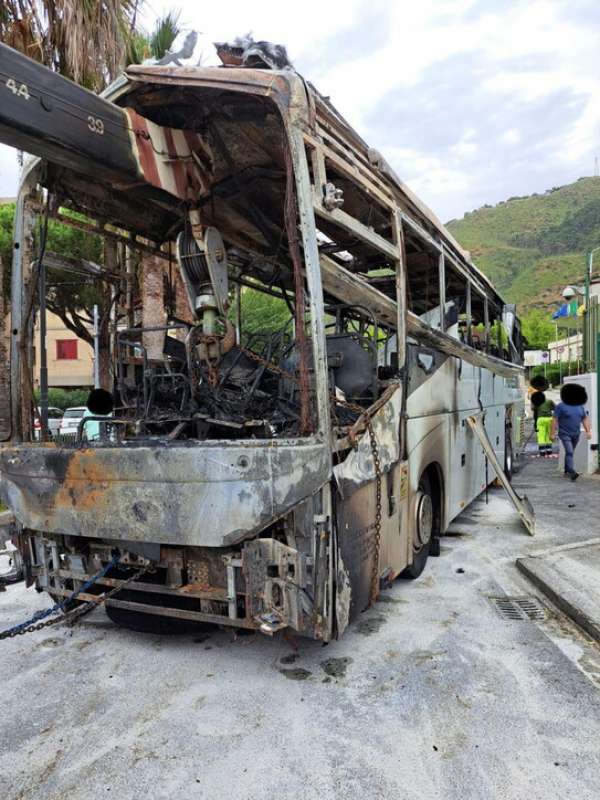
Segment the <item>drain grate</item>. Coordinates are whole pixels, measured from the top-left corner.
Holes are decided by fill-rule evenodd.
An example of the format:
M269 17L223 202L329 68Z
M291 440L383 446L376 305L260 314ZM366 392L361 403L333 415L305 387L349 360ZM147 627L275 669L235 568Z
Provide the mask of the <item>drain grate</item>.
M495 609L503 619L518 621L537 620L543 620L546 616L546 608L537 598L529 596L515 597L505 596L503 597L491 597L489 598Z

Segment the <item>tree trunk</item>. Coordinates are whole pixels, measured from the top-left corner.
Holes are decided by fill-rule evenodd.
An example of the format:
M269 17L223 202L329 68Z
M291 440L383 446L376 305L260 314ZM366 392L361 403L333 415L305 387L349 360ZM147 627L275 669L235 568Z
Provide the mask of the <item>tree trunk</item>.
M191 324L195 324L195 318L191 308L186 289L182 277L178 268L174 273L175 312L176 317L181 320Z
M142 322L144 328L162 326L166 324L165 300L164 295L164 273L163 260L157 257L145 254L142 259L142 270L140 288L142 304ZM162 361L163 357L165 331L151 331L142 334L142 343L146 349L148 361Z

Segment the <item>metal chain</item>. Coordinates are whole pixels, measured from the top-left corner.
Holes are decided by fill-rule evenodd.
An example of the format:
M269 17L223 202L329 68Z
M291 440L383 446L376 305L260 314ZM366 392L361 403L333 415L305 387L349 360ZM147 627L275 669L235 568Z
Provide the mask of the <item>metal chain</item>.
M372 451L376 478L376 504L374 529L374 548L372 569L370 599L370 604L373 604L377 599L379 592L379 567L382 517L382 475L381 464L378 445L371 419L369 417L366 422L368 432Z
M125 580L121 581L118 586L114 587L109 591L99 595L97 599L88 601L77 607L58 616L37 624L33 624L24 628L20 628L16 627L0 633L0 640L11 638L28 633L35 632L59 623L64 623L72 625L85 615L101 605L139 577L153 569L150 565L142 568ZM67 598L66 603L72 598Z

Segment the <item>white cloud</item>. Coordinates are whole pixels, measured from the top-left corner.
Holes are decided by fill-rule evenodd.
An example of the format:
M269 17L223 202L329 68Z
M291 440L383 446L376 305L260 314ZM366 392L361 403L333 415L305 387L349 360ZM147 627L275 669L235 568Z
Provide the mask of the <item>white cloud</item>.
M17 151L11 147L0 145L0 198L11 198L16 196L18 187L19 170L20 170L17 160Z
M595 151L600 153L600 72L597 67L597 37L600 26L600 7L592 2L561 0L425 0L413 3L390 0L308 0L295 4L264 0L252 3L236 0L208 5L192 0L179 0L182 24L202 32L210 41L228 39L252 31L254 37L284 44L299 70L310 69L306 77L331 99L368 142L381 149L402 175L443 216L457 216L477 203L502 199L496 192L510 194L537 191L561 180L572 180L591 171ZM395 140L388 131L385 147L373 116L381 116L385 125L386 97L410 92L411 104L401 111L418 121L420 115L434 116L440 93L424 92L420 100L415 88L446 84L446 65L454 59L468 64L463 80L455 81L440 108L440 116L448 120L457 96L473 99L473 105L452 141L434 146L426 136L416 136L410 141ZM577 112L564 108L565 125L559 125L561 109L552 117L557 133L544 131L545 118L523 130L521 120L511 118L519 108L556 97L577 97ZM505 115L494 135L482 136L478 105L485 98ZM7 152L0 149L0 196L15 193L16 170ZM494 147L510 149L512 160L523 164L518 186L505 186L506 165L502 157L494 158ZM150 0L145 4L144 21L149 28L156 16L173 8L172 0ZM535 169L526 170L532 152L544 132L544 140L552 139L552 147L538 147ZM383 30L379 37L371 35L376 22ZM476 159L485 160L485 170ZM341 38L346 46L337 48Z
M518 144L521 139L521 135L517 128L511 128L501 133L501 139L508 144L513 145Z

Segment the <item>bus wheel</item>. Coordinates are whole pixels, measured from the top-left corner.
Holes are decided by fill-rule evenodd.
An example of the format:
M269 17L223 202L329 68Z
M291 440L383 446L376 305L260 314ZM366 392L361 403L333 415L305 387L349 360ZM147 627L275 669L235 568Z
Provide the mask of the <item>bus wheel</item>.
M510 429L505 429L505 449L504 468L504 472L509 481L512 479L514 468L514 457L512 443L512 439Z
M401 574L401 578L414 579L420 576L424 569L430 552L436 517L434 500L429 479L427 474L423 474L420 480L417 494L413 524L414 533L413 546L413 561Z

